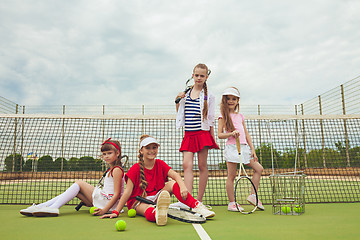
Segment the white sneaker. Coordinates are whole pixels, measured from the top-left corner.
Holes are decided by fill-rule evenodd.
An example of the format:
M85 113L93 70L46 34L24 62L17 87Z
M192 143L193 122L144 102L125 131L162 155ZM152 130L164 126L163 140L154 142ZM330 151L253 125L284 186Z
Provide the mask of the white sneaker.
M181 202L178 202L170 204L171 207L180 208L189 210L190 208L190 207Z
M45 207L41 208L39 208L35 211L33 213L34 216L39 217L55 217L59 215L59 209L55 208Z
M256 206L256 198L255 196L251 194L251 195L248 196L247 201L254 206ZM264 211L265 209L260 200L258 198L258 203L257 208L260 210Z
M157 205L155 211L156 224L160 226L166 225L167 221L167 214L168 210L171 200L169 192L165 190L163 190L160 194L157 200Z
M33 203L33 205L25 209L20 210L20 214L27 216L33 216L33 212L39 210L40 208L39 209L35 203Z
M211 211L205 206L201 203L199 202L196 206L196 207L192 209L193 211L202 215L206 218L210 218L215 216L215 212Z
M239 205L241 204L236 203L232 202L234 203L229 203L228 206L228 211L240 212L238 211L241 210L239 211L244 211L244 209Z

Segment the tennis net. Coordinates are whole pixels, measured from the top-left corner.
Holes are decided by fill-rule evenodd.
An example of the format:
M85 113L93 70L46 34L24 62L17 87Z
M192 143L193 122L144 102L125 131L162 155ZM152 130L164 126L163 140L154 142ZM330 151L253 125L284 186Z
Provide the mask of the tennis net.
M108 138L119 139L122 145L122 154L129 155L129 160L125 167L125 172L137 161L139 138L143 133L156 137L161 144L158 157L166 162L175 170L182 174L182 155L179 150L184 130L175 128L175 117L171 115L154 116L150 115L93 116L24 114L0 114L0 121L0 204L27 204L43 202L66 190L77 178L95 184L106 168L100 157L100 144ZM360 115L286 115L262 116L248 115L246 119L246 124L253 141L260 162L264 168L259 190L260 199L265 204L272 204L272 189L270 175L295 171L302 171L307 175L306 182L305 202L310 203L347 202L360 202ZM203 203L213 205L225 205L228 201L225 188L226 178L226 165L223 155L225 141L217 139L221 150L210 150L208 158L209 179ZM197 160L194 159L194 186L193 195L197 196L198 174ZM77 204L78 200L73 200L69 204ZM248 169L248 173L252 176L252 170Z

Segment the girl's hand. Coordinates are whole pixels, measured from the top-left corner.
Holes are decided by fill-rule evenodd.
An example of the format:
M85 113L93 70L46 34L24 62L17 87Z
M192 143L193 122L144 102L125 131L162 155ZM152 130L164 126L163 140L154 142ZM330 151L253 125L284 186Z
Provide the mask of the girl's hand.
M187 200L186 199L188 195L188 191L186 187L184 188L180 188L180 192L183 199L183 200Z
M98 216L106 214L106 212L102 209L98 208L94 210L96 211L92 214L94 215L97 215Z
M240 132L238 130L234 130L232 133L232 135L234 138L238 138L240 136Z
M180 98L184 98L185 97L185 93L184 92L180 92L176 97L176 99Z
M258 162L258 158L256 154L255 150L252 150L251 154L252 160L253 158L255 162Z
M110 213L112 214L106 214L101 216L100 219L107 218L111 218L109 219L113 218L117 218L119 216L115 213Z

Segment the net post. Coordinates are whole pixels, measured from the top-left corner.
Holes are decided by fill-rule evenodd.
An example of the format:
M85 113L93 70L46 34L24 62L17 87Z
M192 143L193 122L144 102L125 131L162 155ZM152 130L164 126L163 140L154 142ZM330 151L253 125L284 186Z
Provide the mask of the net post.
M350 163L349 150L349 144L348 139L347 124L346 119L344 119L344 127L345 139L346 151L346 155L347 167L350 167ZM341 89L342 105L343 115L346 115L345 104L345 99L343 85L344 84L340 85Z

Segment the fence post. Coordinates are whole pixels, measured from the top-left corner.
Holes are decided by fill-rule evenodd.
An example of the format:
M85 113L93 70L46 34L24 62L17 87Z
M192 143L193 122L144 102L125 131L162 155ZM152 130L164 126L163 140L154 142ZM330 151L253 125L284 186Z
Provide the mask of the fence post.
M259 150L260 150L259 154L260 164L262 164L262 148L261 144L262 146L261 130L261 121L259 118L258 122L259 134L259 142L260 146ZM259 104L258 106L258 113L259 117L261 115L260 106Z
M305 168L309 167L308 166L307 161L306 146L306 140L305 127L305 123L304 119L302 119L303 131L303 137L304 153L304 158ZM301 103L301 112L303 116L304 114L303 103L302 105Z
M296 118L295 123L295 141L296 149L296 153L299 153L298 149L299 147L298 138L299 140L298 135L299 135L298 128L298 121ZM296 173L296 168L298 167L299 169L300 165L300 159L299 154L296 154L296 158L295 161L297 162L298 166L296 166L296 163L295 166L295 171ZM297 105L295 105L295 115L297 115Z
M64 163L64 146L65 130L65 120L63 117L62 126L62 139L61 154L61 167L60 171L62 172L63 171ZM65 115L65 105L63 105L63 115Z
M15 118L14 132L14 136L13 151L13 156L12 171L13 172L15 171L15 167L16 155L16 141L17 133L16 135L17 129L17 118ZM18 104L16 104L16 107L15 114L18 114Z
M347 123L345 118L344 120L344 125L345 139L346 153L347 167L350 167L350 164L349 149L348 135L347 130ZM346 115L345 104L345 99L343 85L344 84L340 85L341 89L342 102L343 114L344 115Z
M22 118L22 126L21 141L21 154L20 152L21 156L24 156L23 155L23 150L24 134L24 118ZM22 172L23 158L23 157L21 157L20 160L20 172ZM25 114L25 106L23 106L23 114Z
M324 136L323 121L324 120L320 119L321 130L322 142L323 158L323 167L326 168L326 164L325 151L325 143ZM321 116L322 114L322 108L321 101L321 97L320 95L318 96L319 102L319 110Z

